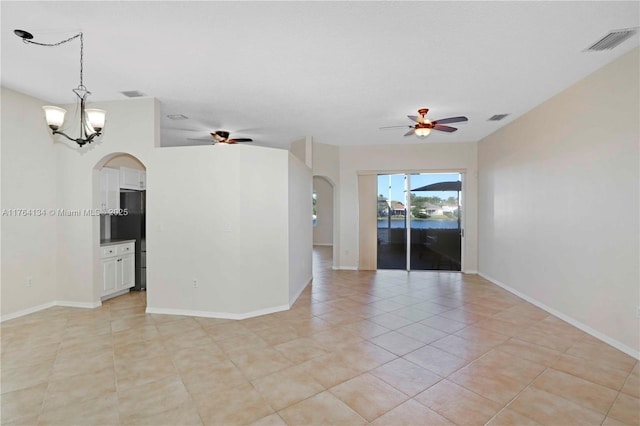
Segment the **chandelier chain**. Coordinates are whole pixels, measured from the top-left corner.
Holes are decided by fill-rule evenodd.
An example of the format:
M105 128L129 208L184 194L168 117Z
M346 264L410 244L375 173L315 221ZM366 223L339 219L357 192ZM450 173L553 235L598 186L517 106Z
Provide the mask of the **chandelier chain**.
M84 45L83 40L83 33L81 32L69 38L56 43L44 43L32 41L33 40L23 39L24 43L34 44L36 45L48 47L55 47L64 44L73 40L80 37L80 84L78 88L86 90L85 86L83 84L83 49Z

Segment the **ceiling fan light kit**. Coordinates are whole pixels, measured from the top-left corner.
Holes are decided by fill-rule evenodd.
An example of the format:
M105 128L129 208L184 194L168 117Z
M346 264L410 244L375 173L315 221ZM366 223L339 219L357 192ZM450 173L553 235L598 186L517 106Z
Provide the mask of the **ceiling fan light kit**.
M253 142L253 140L249 138L237 138L229 139L230 132L225 130L220 130L210 133L210 134L217 143L228 144L235 144L241 142Z
M55 47L78 38L80 39L80 82L78 87L72 90L77 95L80 106L80 135L76 138L71 137L60 130L64 122L66 111L62 108L54 106L43 106L47 123L53 135L59 134L70 140L75 142L81 147L93 141L96 137L100 136L105 124L106 115L106 111L99 109L86 109L86 99L91 93L83 84L83 33L81 32L69 38L56 43L41 43L32 41L34 35L24 30L17 29L13 32L25 42L23 43L33 44L46 47Z
M418 110L418 116L409 115L408 118L417 124L410 126L389 126L380 128L380 129L405 127L412 129L403 135L408 136L415 135L421 138L428 136L432 130L436 130L451 133L456 131L458 129L453 127L444 125L451 123L464 122L468 121L467 117L460 116L431 121L425 117L429 110L426 108L422 108Z

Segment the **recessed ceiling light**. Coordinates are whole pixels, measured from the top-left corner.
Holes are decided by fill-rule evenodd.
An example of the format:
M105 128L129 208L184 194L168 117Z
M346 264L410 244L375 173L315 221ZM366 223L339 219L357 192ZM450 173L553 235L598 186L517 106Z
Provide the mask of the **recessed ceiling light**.
M507 113L503 114L496 114L489 118L488 121L499 121L503 119L509 115L510 114Z
M188 119L188 117L182 114L170 114L166 117L172 120L184 120Z
M141 92L136 90L131 90L133 91L125 91L119 92L125 96L130 98L141 97L147 96L147 95Z

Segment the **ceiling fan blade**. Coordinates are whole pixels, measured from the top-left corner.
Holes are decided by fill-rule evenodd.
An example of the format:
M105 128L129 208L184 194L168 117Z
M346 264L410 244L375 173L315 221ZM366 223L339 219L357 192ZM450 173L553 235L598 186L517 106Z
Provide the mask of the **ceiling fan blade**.
M408 132L403 135L405 136L409 136L414 134L415 132L415 128L413 128Z
M235 139L230 139L226 142L230 143L245 142L253 142L253 140L249 138L239 138Z
M382 129L399 128L413 128L413 126L405 125L400 125L398 126L389 126L381 127L378 129Z
M457 131L459 129L449 126L447 126L438 124L432 127L434 128L432 129L446 132L450 132L449 133Z
M409 115L407 117L411 120L415 122L420 122L419 119L420 118L422 117Z
M431 123L435 124L444 124L460 122L468 121L468 118L463 116L459 116L457 117L452 117L439 120L436 120Z

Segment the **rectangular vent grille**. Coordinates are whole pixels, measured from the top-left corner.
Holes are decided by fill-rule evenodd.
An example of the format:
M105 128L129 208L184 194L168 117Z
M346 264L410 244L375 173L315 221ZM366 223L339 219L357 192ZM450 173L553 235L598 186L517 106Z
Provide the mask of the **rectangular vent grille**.
M496 114L489 118L488 121L499 121L503 119L509 115L510 114Z
M132 98L138 97L142 97L146 96L145 94L141 92L136 90L131 90L133 91L125 91L119 92L122 94L127 97Z
M629 38L637 33L637 29L624 29L620 30L614 30L591 46L585 50L588 51L597 51L610 50L616 47L623 42Z

